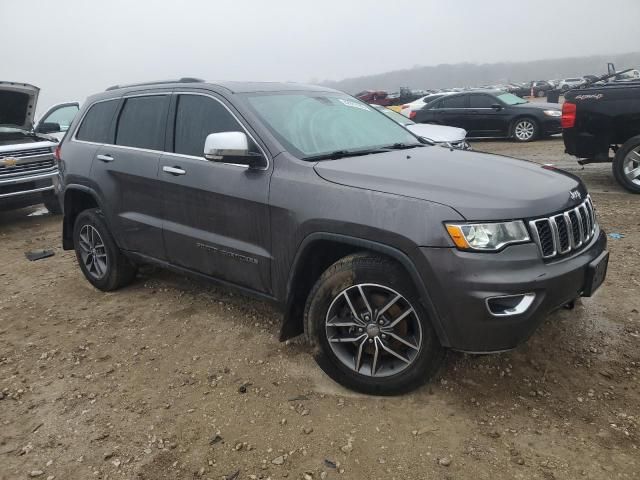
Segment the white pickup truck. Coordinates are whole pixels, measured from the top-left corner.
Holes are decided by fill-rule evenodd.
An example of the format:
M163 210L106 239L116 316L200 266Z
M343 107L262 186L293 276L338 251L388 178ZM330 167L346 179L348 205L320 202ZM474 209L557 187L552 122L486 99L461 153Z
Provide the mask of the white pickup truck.
M48 110L36 125L35 120L35 111L40 88L29 84L13 82L0 81L0 210L18 208L43 203L51 213L60 213L61 209L54 191L53 179L57 174L57 165L54 154L56 148L79 109L79 102L71 102L55 105Z

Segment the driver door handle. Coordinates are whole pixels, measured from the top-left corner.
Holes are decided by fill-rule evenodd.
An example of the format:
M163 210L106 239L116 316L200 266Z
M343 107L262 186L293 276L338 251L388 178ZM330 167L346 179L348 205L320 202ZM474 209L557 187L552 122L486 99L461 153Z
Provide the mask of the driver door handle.
M167 173L169 173L175 176L185 175L186 171L178 167L163 166L163 171Z
M115 159L110 155L108 155L100 154L95 157L99 160L106 163L111 162Z

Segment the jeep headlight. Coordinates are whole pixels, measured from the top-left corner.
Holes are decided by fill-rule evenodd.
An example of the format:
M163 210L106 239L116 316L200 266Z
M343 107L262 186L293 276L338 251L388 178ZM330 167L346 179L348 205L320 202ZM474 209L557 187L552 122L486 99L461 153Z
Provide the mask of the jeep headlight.
M530 238L523 221L516 221L489 223L449 223L445 224L447 231L455 245L462 250L491 251L498 251L510 244L529 242Z
M553 117L560 117L562 116L562 112L558 110L544 110L543 112L546 116Z

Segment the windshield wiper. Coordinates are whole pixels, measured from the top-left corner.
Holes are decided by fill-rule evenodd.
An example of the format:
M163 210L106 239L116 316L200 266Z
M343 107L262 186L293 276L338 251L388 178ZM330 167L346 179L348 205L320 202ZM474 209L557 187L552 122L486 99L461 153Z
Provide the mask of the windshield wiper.
M421 143L413 144L398 143L394 143L394 144L382 147L380 147L384 149L397 150L409 149L419 147L424 147L425 145Z
M315 155L306 157L304 157L304 160L312 161L315 160L334 160L347 157L352 157L365 155L377 153L382 153L390 151L389 148L375 148L377 149L358 150L354 151L346 150L338 150L324 154Z

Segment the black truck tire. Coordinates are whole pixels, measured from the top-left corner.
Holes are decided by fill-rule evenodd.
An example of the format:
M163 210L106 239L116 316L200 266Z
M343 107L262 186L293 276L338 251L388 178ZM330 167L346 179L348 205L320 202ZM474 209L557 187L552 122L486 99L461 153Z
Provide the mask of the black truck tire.
M364 393L378 395L396 395L415 389L429 380L442 364L445 354L412 282L402 267L390 259L369 253L361 253L348 256L331 265L318 279L307 300L304 317L306 336L313 348L316 362L331 378L346 387Z
M125 257L116 244L99 209L94 208L82 211L76 219L73 232L73 240L78 262L83 273L88 281L95 287L103 291L112 291L127 285L133 281L138 269Z
M59 200L57 196L53 194L47 194L43 196L43 202L45 206L50 213L54 215L58 215L62 213L62 208Z
M628 140L617 150L612 166L614 177L619 184L627 190L636 194L640 193L640 134Z

